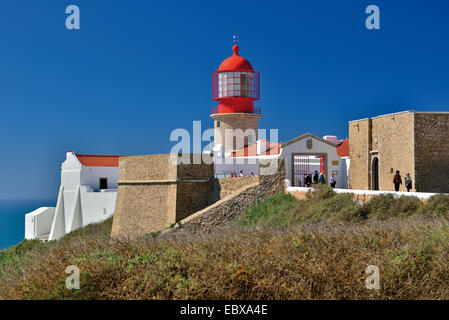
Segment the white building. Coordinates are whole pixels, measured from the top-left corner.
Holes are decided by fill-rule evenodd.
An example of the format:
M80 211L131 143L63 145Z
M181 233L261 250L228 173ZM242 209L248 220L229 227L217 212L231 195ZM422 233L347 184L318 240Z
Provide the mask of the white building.
M325 180L328 185L332 174L337 182L336 188L348 188L348 180L346 174L346 162L340 156L338 150L342 140L337 140L335 136L327 136L321 138L310 133L307 133L282 144L280 156L285 158L287 166L287 178L289 186L304 186L304 178L305 174L314 173L315 171L324 173Z
M91 155L82 155L69 151L66 155L66 160L62 163L61 174L61 182L56 207L50 208L46 207L40 208L30 213L25 216L25 239L32 239L55 240L70 232L89 224L102 221L112 216L114 212L117 194L118 168L119 156Z
M217 177L229 176L232 172L238 175L242 169L244 175L249 175L253 173L258 176L259 168L258 163L260 159L264 159L281 157L285 158L287 167L286 179L289 186L304 186L304 175L323 172L328 185L332 174L337 182L336 188L348 189L349 165L349 145L347 140L341 140L334 136L327 136L321 138L310 133L307 133L284 143L271 143L265 139L229 154L224 154L219 145L214 150L215 172Z

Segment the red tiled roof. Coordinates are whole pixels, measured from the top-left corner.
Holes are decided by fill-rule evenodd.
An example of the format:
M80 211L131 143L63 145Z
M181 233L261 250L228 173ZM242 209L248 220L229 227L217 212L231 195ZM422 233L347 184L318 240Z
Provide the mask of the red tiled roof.
M238 150L232 153L231 157L241 157L258 156L279 155L280 151L281 143L271 143L267 151L263 153L259 154L257 154L257 144L253 144L244 148Z
M76 154L76 156L83 166L98 167L118 167L119 165L119 157L121 156L109 155L88 155Z
M349 141L350 140L346 139L337 147L337 152L340 157L345 157L349 156Z

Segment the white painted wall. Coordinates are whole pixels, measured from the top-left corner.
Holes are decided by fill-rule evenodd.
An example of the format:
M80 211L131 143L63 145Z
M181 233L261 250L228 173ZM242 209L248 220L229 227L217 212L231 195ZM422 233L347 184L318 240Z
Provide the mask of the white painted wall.
M340 168L341 176L340 178L342 183L339 186L339 188L345 189L349 189L349 178L350 162L350 158L348 157L342 157L341 160L341 166Z
M95 191L99 191L99 182L100 178L108 178L108 189L117 189L118 187L117 180L118 182L118 167L82 167L81 174L81 185L89 186Z
M25 215L25 239L33 239L39 236L51 233L50 232L51 226L55 212L55 207L42 207L32 212Z
M58 197L58 201L51 227L49 240L55 240L60 238L66 234L92 223L102 222L113 215L115 208L117 195L117 191L101 192L95 192L88 186L78 186L75 191L71 190L67 191L61 186L60 194Z
M100 222L112 216L114 212L116 203L117 193L116 191L100 192L94 192L89 188L85 186L81 186L81 204L83 223L85 225L87 224Z
M81 185L81 173L82 165L76 156L73 152L66 152L66 160L62 163L61 170L61 185L65 187L66 190L74 190L77 185Z

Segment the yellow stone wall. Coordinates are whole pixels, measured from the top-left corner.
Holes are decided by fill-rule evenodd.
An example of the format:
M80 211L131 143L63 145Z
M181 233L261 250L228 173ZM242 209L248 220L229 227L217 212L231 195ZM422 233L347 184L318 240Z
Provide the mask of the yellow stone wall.
M119 185L116 206L111 235L133 238L140 235L148 234L162 230L177 222L193 213L206 207L210 204L210 194L213 183L213 165L202 162L198 164L193 163L194 155L189 155L191 163L187 164L178 163L178 154L162 154L158 155L121 157L119 165Z
M416 169L415 180L417 191L438 192L442 192L449 193L449 113L417 113L415 116L415 163Z

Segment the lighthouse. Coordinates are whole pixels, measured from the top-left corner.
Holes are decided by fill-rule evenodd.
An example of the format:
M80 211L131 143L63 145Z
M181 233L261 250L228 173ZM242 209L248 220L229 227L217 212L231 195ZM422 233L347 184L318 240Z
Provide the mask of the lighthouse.
M256 143L258 136L258 121L261 116L261 112L260 108L254 106L254 102L260 99L260 76L258 71L255 71L249 61L239 55L239 46L236 44L232 47L233 55L222 62L217 71L213 73L213 95L212 93L213 100L218 101L218 106L213 107L211 116L214 121L214 152L220 150L226 154L230 154L234 151Z

